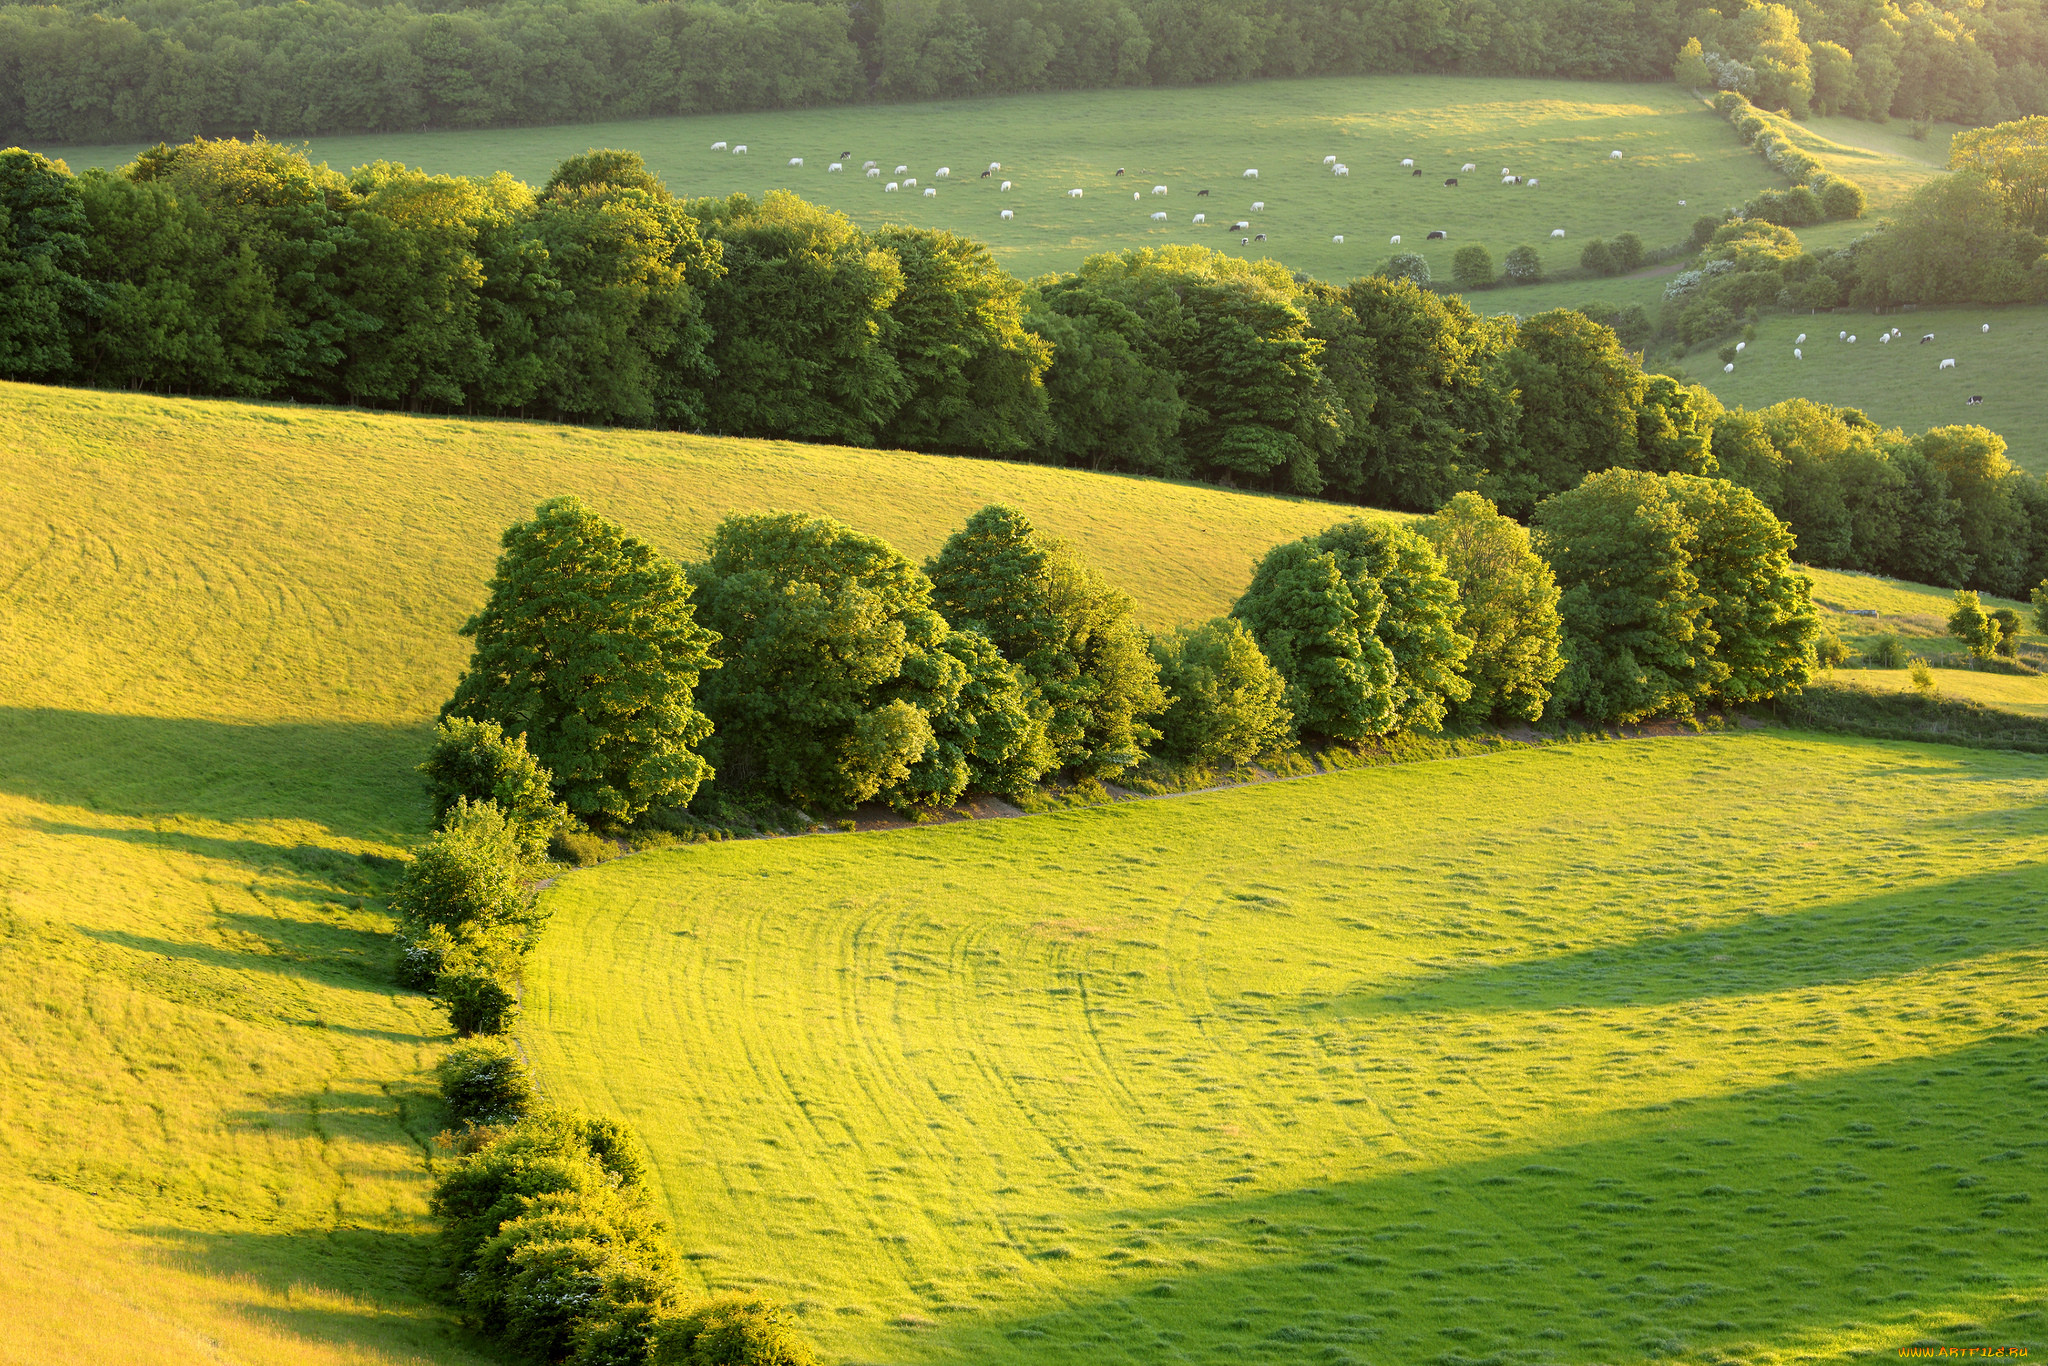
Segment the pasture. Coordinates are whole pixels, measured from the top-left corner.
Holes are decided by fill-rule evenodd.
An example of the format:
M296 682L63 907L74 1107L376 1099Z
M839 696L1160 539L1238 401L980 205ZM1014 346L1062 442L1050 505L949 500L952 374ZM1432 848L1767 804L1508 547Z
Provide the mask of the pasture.
M2044 385L2043 357L2048 355L2048 308L1963 306L1890 311L1880 317L1864 311L1800 315L1765 315L1757 325L1758 336L1726 375L1710 346L1676 364L1708 386L1724 403L1756 409L1794 396L1859 409L1881 423L1914 433L1933 426L1968 423L1985 426L2005 437L2013 462L2034 475L2048 473L2048 385ZM1800 360L1791 355L1800 332L1809 335ZM1905 334L1884 345L1877 338L1894 326ZM1843 330L1859 337L1854 346L1838 338ZM1938 368L1947 357L1958 361L1953 371ZM1936 340L1923 346L1919 339L1930 332ZM1967 403L1974 394L1984 397L1980 405Z
M1245 83L1233 86L1034 95L972 101L695 117L511 130L365 135L311 140L311 155L340 168L388 158L442 173L486 175L503 170L538 186L561 159L597 145L637 150L678 195L699 196L784 188L844 212L867 229L891 222L946 229L988 242L1000 262L1020 277L1074 269L1087 255L1137 246L1198 243L1339 282L1371 271L1396 250L1419 250L1446 280L1456 248L1477 241L1499 260L1515 245L1535 244L1552 270L1575 265L1585 240L1633 229L1652 248L1683 241L1700 212L1719 212L1780 181L1711 110L1675 86L1437 77L1379 77ZM45 148L83 166L123 164L141 148ZM1534 188L1501 185L1502 166L1541 182ZM1329 155L1351 168L1341 179L1322 164ZM889 195L883 186L912 177L919 185ZM745 155L710 150L716 141L749 148ZM883 179L862 176L866 160L880 161ZM843 173L827 171L839 152L851 155ZM1004 169L984 182L978 175L993 161Z
M1079 543L1159 627L1219 612L1238 594L1259 551L1346 514L1331 505L1070 471L898 453L0 385L0 489L15 529L0 545L0 1076L0 1361L472 1362L483 1358L427 1292L426 1151L441 1121L425 1073L449 1036L426 1000L390 986L386 893L394 859L425 832L428 810L410 771L467 651L454 629L478 603L502 526L550 494L573 491L680 556L727 510L790 507L838 515L922 556L977 505L1006 498ZM1824 776L1836 750L1892 756L1851 776L1906 801L1915 772L2008 775L1986 755L1798 743L1813 771ZM1817 572L1823 602L1920 613L1932 590ZM1961 823L1954 837L2001 861L2010 825ZM955 1340L832 1316L914 1353ZM1610 829L1667 808L1611 789ZM1011 822L999 828L1055 848L1077 826ZM1956 791L2020 800L2029 783L1964 783ZM1313 824L1274 807L1276 839ZM1116 821L1173 805L1149 804L1089 818ZM1259 790L1304 795L1327 789L1297 782ZM866 845L759 845L848 852ZM1245 1210L1292 1229L1295 1215Z
M529 969L524 1042L557 1095L630 1120L647 1136L682 1245L706 1288L758 1290L797 1305L831 1358L869 1362L1446 1361L1841 1361L1924 1345L2047 1347L2048 1270L2035 1211L2048 1192L2041 972L2048 779L2031 757L1751 734L1541 749L1020 820L666 851L567 876L546 895L555 917Z

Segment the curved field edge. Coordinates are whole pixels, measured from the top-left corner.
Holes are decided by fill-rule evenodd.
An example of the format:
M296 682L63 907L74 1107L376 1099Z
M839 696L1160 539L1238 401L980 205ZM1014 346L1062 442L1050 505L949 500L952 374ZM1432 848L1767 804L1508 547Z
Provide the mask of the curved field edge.
M705 846L635 857L566 877L546 894L554 919L529 968L523 1040L556 1095L631 1120L646 1137L685 1252L706 1288L759 1289L796 1305L829 1353L863 1361L1120 1362L1265 1356L1415 1360L1500 1351L1547 1361L1644 1361L1682 1346L1758 1361L1826 1360L1924 1339L2040 1344L2048 1268L2032 1234L2048 1148L2039 970L2048 773L2020 756L1756 733L1510 753L1017 820L901 832Z

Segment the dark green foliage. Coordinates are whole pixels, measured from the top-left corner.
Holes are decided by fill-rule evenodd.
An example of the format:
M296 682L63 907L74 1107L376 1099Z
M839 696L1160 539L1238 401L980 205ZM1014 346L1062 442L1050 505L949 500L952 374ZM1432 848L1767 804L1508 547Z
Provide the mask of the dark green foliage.
M1608 275L1616 273L1618 269L1613 252L1604 240L1595 237L1587 243L1581 252L1579 263L1581 268L1595 275Z
M1473 643L1463 669L1471 694L1451 708L1453 717L1469 725L1516 718L1532 721L1542 719L1553 681L1565 666L1560 654L1559 590L1552 569L1533 551L1528 531L1473 492L1458 494L1433 516L1416 523L1416 531L1429 539L1443 559L1446 574L1459 585L1460 631Z
M924 760L912 768L907 788L914 794L930 793L934 801L945 801L965 791L986 792L1017 798L1028 792L1040 777L1058 766L1058 757L1046 732L1051 710L1024 670L1006 660L994 643L975 629L953 629L939 647L964 669L964 678L952 699L929 710L934 744ZM930 660L920 659L905 665L908 672L930 667Z
M1471 244L1461 247L1455 254L1453 260L1453 276L1460 288L1477 289L1489 287L1494 283L1495 267L1491 253L1481 244Z
M2017 643L2022 627L2020 615L2011 608L1998 608L1988 614L1998 631L1998 640L1995 649L1997 655L2008 658L2016 656Z
M1637 450L1633 465L1659 473L1713 474L1717 468L1713 446L1716 421L1724 411L1711 392L1698 385L1685 386L1662 374L1646 374L1637 416Z
M1352 519L1311 538L1313 548L1335 555L1339 570L1352 585L1374 580L1384 605L1371 628L1392 657L1394 729L1434 734L1440 730L1449 708L1470 698L1471 686L1461 672L1473 642L1459 631L1462 616L1457 583L1446 573L1443 561L1431 541L1411 529L1389 522Z
M1881 691L1852 686L1815 684L1796 694L1785 694L1774 701L1773 711L1786 724L1826 731L1897 740L1911 740L1981 748L2048 754L2048 721L1972 701L1905 691Z
M1913 451L1940 474L1956 504L1955 524L1968 565L1964 574L1993 593L2016 597L2024 590L2030 566L2027 513L2016 495L2018 486L2027 481L2006 459L2004 439L1980 426L1944 426L1927 431L1913 440Z
M568 821L567 809L554 799L551 775L526 748L523 734L507 738L497 723L450 716L439 724L433 749L419 770L425 778L437 825L465 798L472 802L493 802L511 825L522 856L530 861L543 857L549 838Z
M1393 655L1374 631L1386 604L1377 581L1369 575L1349 580L1334 553L1317 549L1309 538L1274 547L1258 562L1252 582L1230 613L1248 627L1265 656L1287 681L1286 704L1302 733L1354 744L1386 733L1396 726L1396 673Z
M71 368L90 299L90 288L83 276L87 263L89 224L79 190L66 165L17 148L0 151L0 378L31 379L61 375Z
M1160 750L1171 758L1203 766L1245 762L1292 739L1294 721L1285 704L1286 680L1271 666L1242 622L1225 616L1154 639L1151 645L1160 670L1160 681L1172 699L1160 722Z
M1627 722L1670 713L1688 713L1713 680L1712 640L1704 620L1710 605L1690 568L1689 525L1662 476L1618 469L1590 475L1576 488L1539 503L1532 521L1535 547L1554 569L1562 592L1559 604L1567 666L1555 686L1556 701L1599 722Z
M1983 610L1978 593L1971 590L1957 590L1954 601L1954 609L1947 621L1947 632L1964 643L1971 655L1981 659L1989 659L1997 656L2002 633L1998 624Z
M468 1266L460 1294L480 1329L523 1355L551 1361L564 1355L579 1324L599 1302L663 1306L675 1298L675 1263L665 1224L639 1190L598 1188L540 1194L479 1247Z
M459 797L436 831L415 855L390 903L403 924L414 927L440 926L459 941L525 921L526 899L520 875L520 852L516 832L493 801L474 803Z
M788 1315L758 1298L734 1296L711 1300L659 1320L651 1333L650 1366L817 1366L819 1358Z
M495 1038L475 1038L456 1045L437 1064L435 1069L443 1101L454 1124L501 1125L518 1119L533 1106L538 1096L531 1077L511 1042Z
M1638 447L1638 415L1646 390L1646 379L1611 331L1573 311L1560 308L1524 320L1504 363L1521 395L1519 442L1495 467L1482 489L1512 514L1526 514L1542 497L1574 487L1586 473L1634 464Z
M498 1233L503 1223L522 1214L531 1198L561 1192L600 1192L635 1186L607 1166L593 1149L580 1116L546 1109L529 1115L508 1131L487 1136L490 1141L443 1170L430 1199L429 1210L443 1222L442 1244L446 1261L459 1272L469 1269L478 1250Z
M458 968L448 965L435 980L433 992L447 1014L451 1025L460 1036L505 1034L520 1011L515 993L496 974L481 966Z
M1418 253L1407 252L1397 254L1388 261L1377 274L1391 281L1401 281L1424 287L1431 282L1431 273L1427 258Z
M547 844L550 857L581 867L593 866L617 856L620 851L614 843L574 823L554 833Z
M1690 525L1688 540L1689 567L1706 602L1700 637L1713 643L1711 696L1736 705L1756 702L1803 686L1812 676L1819 625L1810 600L1810 583L1792 562L1793 539L1787 528L1750 492L1726 482L1673 473L1667 480L1670 495Z
M522 733L573 813L586 820L630 821L652 807L682 807L711 770L694 749L709 734L711 724L696 708L693 693L702 671L716 667L709 650L717 638L694 621L688 583L674 563L571 497L543 502L532 519L506 530L487 605L461 629L476 640L470 664L442 715L494 721L507 732Z
M1876 305L1919 302L2008 302L2029 297L2040 272L2028 270L2042 256L2042 237L2014 221L2015 210L1998 183L1982 172L1968 167L1920 186L1894 211L1890 223L1861 247L1855 302Z
M2034 628L2038 632L2048 634L2048 580L2043 580L2030 591L2029 600L2033 609Z
M1039 454L1054 463L1119 468L1152 475L1184 474L1186 466L1176 438L1188 405L1179 395L1177 373L1169 356L1134 309L1114 298L1064 281L1033 288L1026 296L1027 326L1052 347L1052 360L1043 380L1049 409Z
M396 935L399 953L395 976L400 986L417 991L429 991L460 946L446 928L433 924L405 924Z
M1640 237L1635 232L1625 231L1617 235L1609 249L1613 271L1618 274L1625 274L1640 268L1644 261L1645 249Z
M937 607L959 629L977 631L991 640L1004 659L1020 668L1049 709L1045 729L1057 763L1082 777L1109 777L1136 763L1158 733L1147 721L1166 706L1154 663L1134 618L1130 599L1103 580L1065 543L1038 533L1023 512L993 504L975 513L927 565Z
M1504 259L1504 273L1509 282L1519 284L1537 284L1543 279L1543 270L1539 253L1533 246L1521 245L1509 250Z

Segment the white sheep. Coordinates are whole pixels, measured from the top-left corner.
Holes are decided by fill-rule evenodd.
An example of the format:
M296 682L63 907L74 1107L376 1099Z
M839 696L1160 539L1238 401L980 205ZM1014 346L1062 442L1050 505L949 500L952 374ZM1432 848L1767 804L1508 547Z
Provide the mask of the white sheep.
M1008 192L1012 187L1013 181L1005 180L1000 183L1000 192Z
M828 165L828 173L836 173L843 172L844 167L842 163L835 162Z
M895 169L894 174L901 176L906 174L908 170L907 165L898 165Z
M950 167L939 167L935 174L935 178L940 179L950 178Z
M1150 193L1156 196L1167 195L1170 189L1164 185L1154 185L1151 189Z
M1956 368L1957 362L1954 358L1942 359L1938 368L1944 370Z
M1515 178L1510 174L1503 174L1501 184L1510 184L1514 183Z
M1399 164L1404 168L1411 168L1415 165L1413 158L1403 158Z
M748 149L747 145L743 144L739 144L732 148L732 154L743 154L747 153Z
M1254 201L1251 205L1252 211L1262 211L1266 208L1264 201Z
M1613 160L1619 160L1623 159L1623 152L1619 148L1610 152L1609 157Z
M900 187L898 182L892 181L885 185L884 189L885 193L893 193L898 192Z
M1531 178L1525 182L1528 188L1536 188L1539 182L1536 178Z
M1795 344L1803 345L1803 344L1807 339L1807 334L1802 332L1795 339Z
M1133 199L1135 203L1142 199L1142 195L1139 192L1133 191Z
M1731 373L1734 371L1735 367L1732 362L1724 365L1724 374Z
M1501 175L1505 177L1513 174L1509 167L1504 166L1501 170Z
M878 168L879 163L873 160L868 160L863 162L862 167L864 171L874 170Z
M1323 164L1327 166L1336 165L1338 158L1333 155L1328 155L1323 160Z
M787 164L793 167L799 167L803 166L804 162L803 158L799 157L791 157Z
M1735 348L1738 354L1746 350L1747 342L1737 342Z
M1461 173L1470 173L1476 171L1476 164L1472 163L1465 163L1461 168Z
M905 188L916 188L919 182L914 178L906 178L902 183Z
M1880 342L1883 344L1887 344L1893 339L1891 334L1887 333L1880 337Z
M1339 164L1334 169L1334 174L1339 177L1348 177L1349 173L1349 169L1347 165Z
M1553 239L1566 237L1565 229L1553 229L1550 235Z
M1242 178L1255 180L1259 178L1259 172L1254 168L1248 168L1243 173Z
M1068 191L1068 197L1074 199L1079 199L1083 197L1083 190L1079 188L1075 188Z
M1858 339L1856 335L1850 334L1847 339L1850 344L1855 344Z
M1168 218L1168 214L1163 211L1152 212L1150 216L1152 221L1164 221Z
M1206 214L1202 213L1198 213L1193 216L1192 222L1195 224L1204 224L1206 221Z
M711 150L716 151L728 151L728 143L724 141L718 141L711 144Z
M879 167L871 166L864 171L867 178L879 178L883 175Z
M1397 234L1390 237L1390 245L1399 245L1401 242L1401 236Z
M1848 335L1845 330L1838 332L1838 340L1846 340Z
M1000 162L991 162L986 169L991 173L1000 172L1001 168Z
M1014 210L1004 209L1000 211L1000 219L1006 221L1014 219Z
M1334 244L1342 245L1344 241L1344 238L1342 234L1333 236L1332 240Z
M1232 223L1232 230L1242 231L1248 229L1250 225L1248 221L1241 220Z
M937 196L937 188L925 188L923 191L923 196L929 198Z
M1990 324L1986 323L1981 326L1981 332L1984 334L1988 334L1991 329Z
M1796 360L1803 360L1803 352L1799 347L1794 347L1793 354Z

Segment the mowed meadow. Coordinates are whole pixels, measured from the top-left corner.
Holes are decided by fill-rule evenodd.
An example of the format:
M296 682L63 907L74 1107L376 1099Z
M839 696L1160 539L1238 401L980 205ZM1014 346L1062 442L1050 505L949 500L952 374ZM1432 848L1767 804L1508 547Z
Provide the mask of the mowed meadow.
M1555 747L1020 820L672 850L567 875L545 895L554 919L529 968L523 1043L558 1096L630 1120L647 1139L681 1245L705 1288L764 1293L797 1307L829 1359L866 1362L1812 1362L1891 1357L1908 1345L2048 1347L2048 1271L2038 1211L2048 1196L2048 1008L2041 996L2048 778L2035 758L1763 733Z
M679 196L788 191L843 212L867 230L894 222L953 231L986 242L1006 269L1022 277L1075 269L1087 255L1136 247L1192 242L1339 282L1371 271L1396 250L1420 251L1446 280L1456 248L1477 241L1500 259L1515 245L1535 244L1551 269L1574 266L1586 239L1634 230L1652 248L1684 242L1695 217L1740 204L1780 180L1711 109L1673 85L1438 77L1379 77L1247 83L1216 87L1051 94L923 104L708 116L510 130L367 135L311 139L310 154L339 168L391 159L449 175L506 173L539 186L562 159L594 146L637 150ZM121 165L141 148L44 148L74 165ZM1502 166L1541 182L1536 188L1500 184ZM899 164L919 186L887 194ZM1350 176L1338 179L1322 162L1331 155L1350 166ZM745 155L710 150L719 141L748 147ZM866 160L881 162L882 180L861 175ZM852 157L842 173L827 171L841 151ZM984 182L978 175L993 161L1004 169ZM1419 178L1398 164L1414 158Z
M873 1359L1161 1360L1155 1332L1282 1359L1403 1358L1349 1339L1400 1308L1444 1356L1553 1311L1616 1304L1614 1323L1528 1344L1562 1360L1643 1359L1629 1308L1529 1251L1434 1253L1456 1229L1541 1229L1557 1195L1520 1168L1545 1165L1665 1200L1654 1173L1753 1152L1836 1155L1867 1175L1830 1208L1755 1177L1723 1180L1739 1197L1675 1195L1634 1232L1636 1196L1570 1193L1615 1271L1596 1285L1664 1300L1727 1286L1729 1329L1690 1338L1780 1351L1973 1321L2024 1342L2041 1276L2010 1256L2040 1138L2000 1118L2032 1098L2035 998L2012 985L2039 900L2038 760L1759 734L1547 750L1027 820L640 856L562 880L528 1037L549 1088L641 1122L705 1283L765 1275L831 1350ZM454 629L481 601L500 530L547 495L573 492L680 557L727 511L789 507L835 515L924 556L976 506L1003 498L1080 544L1159 628L1224 610L1265 548L1347 515L1332 505L994 462L685 436L159 398L2 385L0 640L0 1361L467 1362L487 1359L433 1294L426 1161L443 1118L427 1072L450 1038L431 1002L393 987L386 894L430 815L412 769L467 651ZM874 1023L874 1054L788 1059L861 1133L861 1150L796 1146L791 1094L732 1080L799 1039L785 1012L836 1030ZM971 1148L964 1122L1018 1117L987 1098L1027 1086L1002 1069L1038 1047L1075 1109ZM599 1074L554 974L618 971L617 1073ZM1373 1101L1401 1119L1413 1163L1364 1130L1363 1087L1291 1075L1329 1036L1364 1051L1314 1062L1391 1068ZM1169 1036L1122 1083L1186 1131L1139 1126L1077 1028L1111 1042L1143 1023ZM1910 619L1939 609L1933 591L1820 572L1822 602ZM878 991L933 988L957 941L980 953L960 995L900 998L931 1018L874 1019ZM738 945L769 930L841 959L756 959L740 1001ZM741 1009L702 1047L679 969ZM1827 1286L1774 1307L1754 1297L1779 1266L1815 1267ZM853 1218L892 1168L912 1217L891 1229ZM729 1120L742 1140L710 1177L676 1154ZM1619 983L1698 964L1698 1002L1671 983L1624 1004ZM1649 1163L1656 1134L1695 1135L1712 1160ZM1529 1261L1527 1294L1459 1268ZM1884 1183L1906 1236L1849 1201ZM1669 1209L1686 1200L1729 1227L1706 1243ZM1849 1316L1840 1288L1882 1285L1896 1299ZM578 962L594 933L617 935L614 965ZM827 1248L813 1272L767 1244L787 1231L791 1249ZM1019 1246L981 1256L996 1210ZM1492 1300L1456 1324L1431 1299ZM1812 1230L1717 1213L1755 1205ZM1517 1051L1457 1037L1483 1023ZM1468 1187L1511 1216L1483 1225ZM1391 1266L1427 1285L1356 1279ZM1720 813L1697 836L1673 812Z

